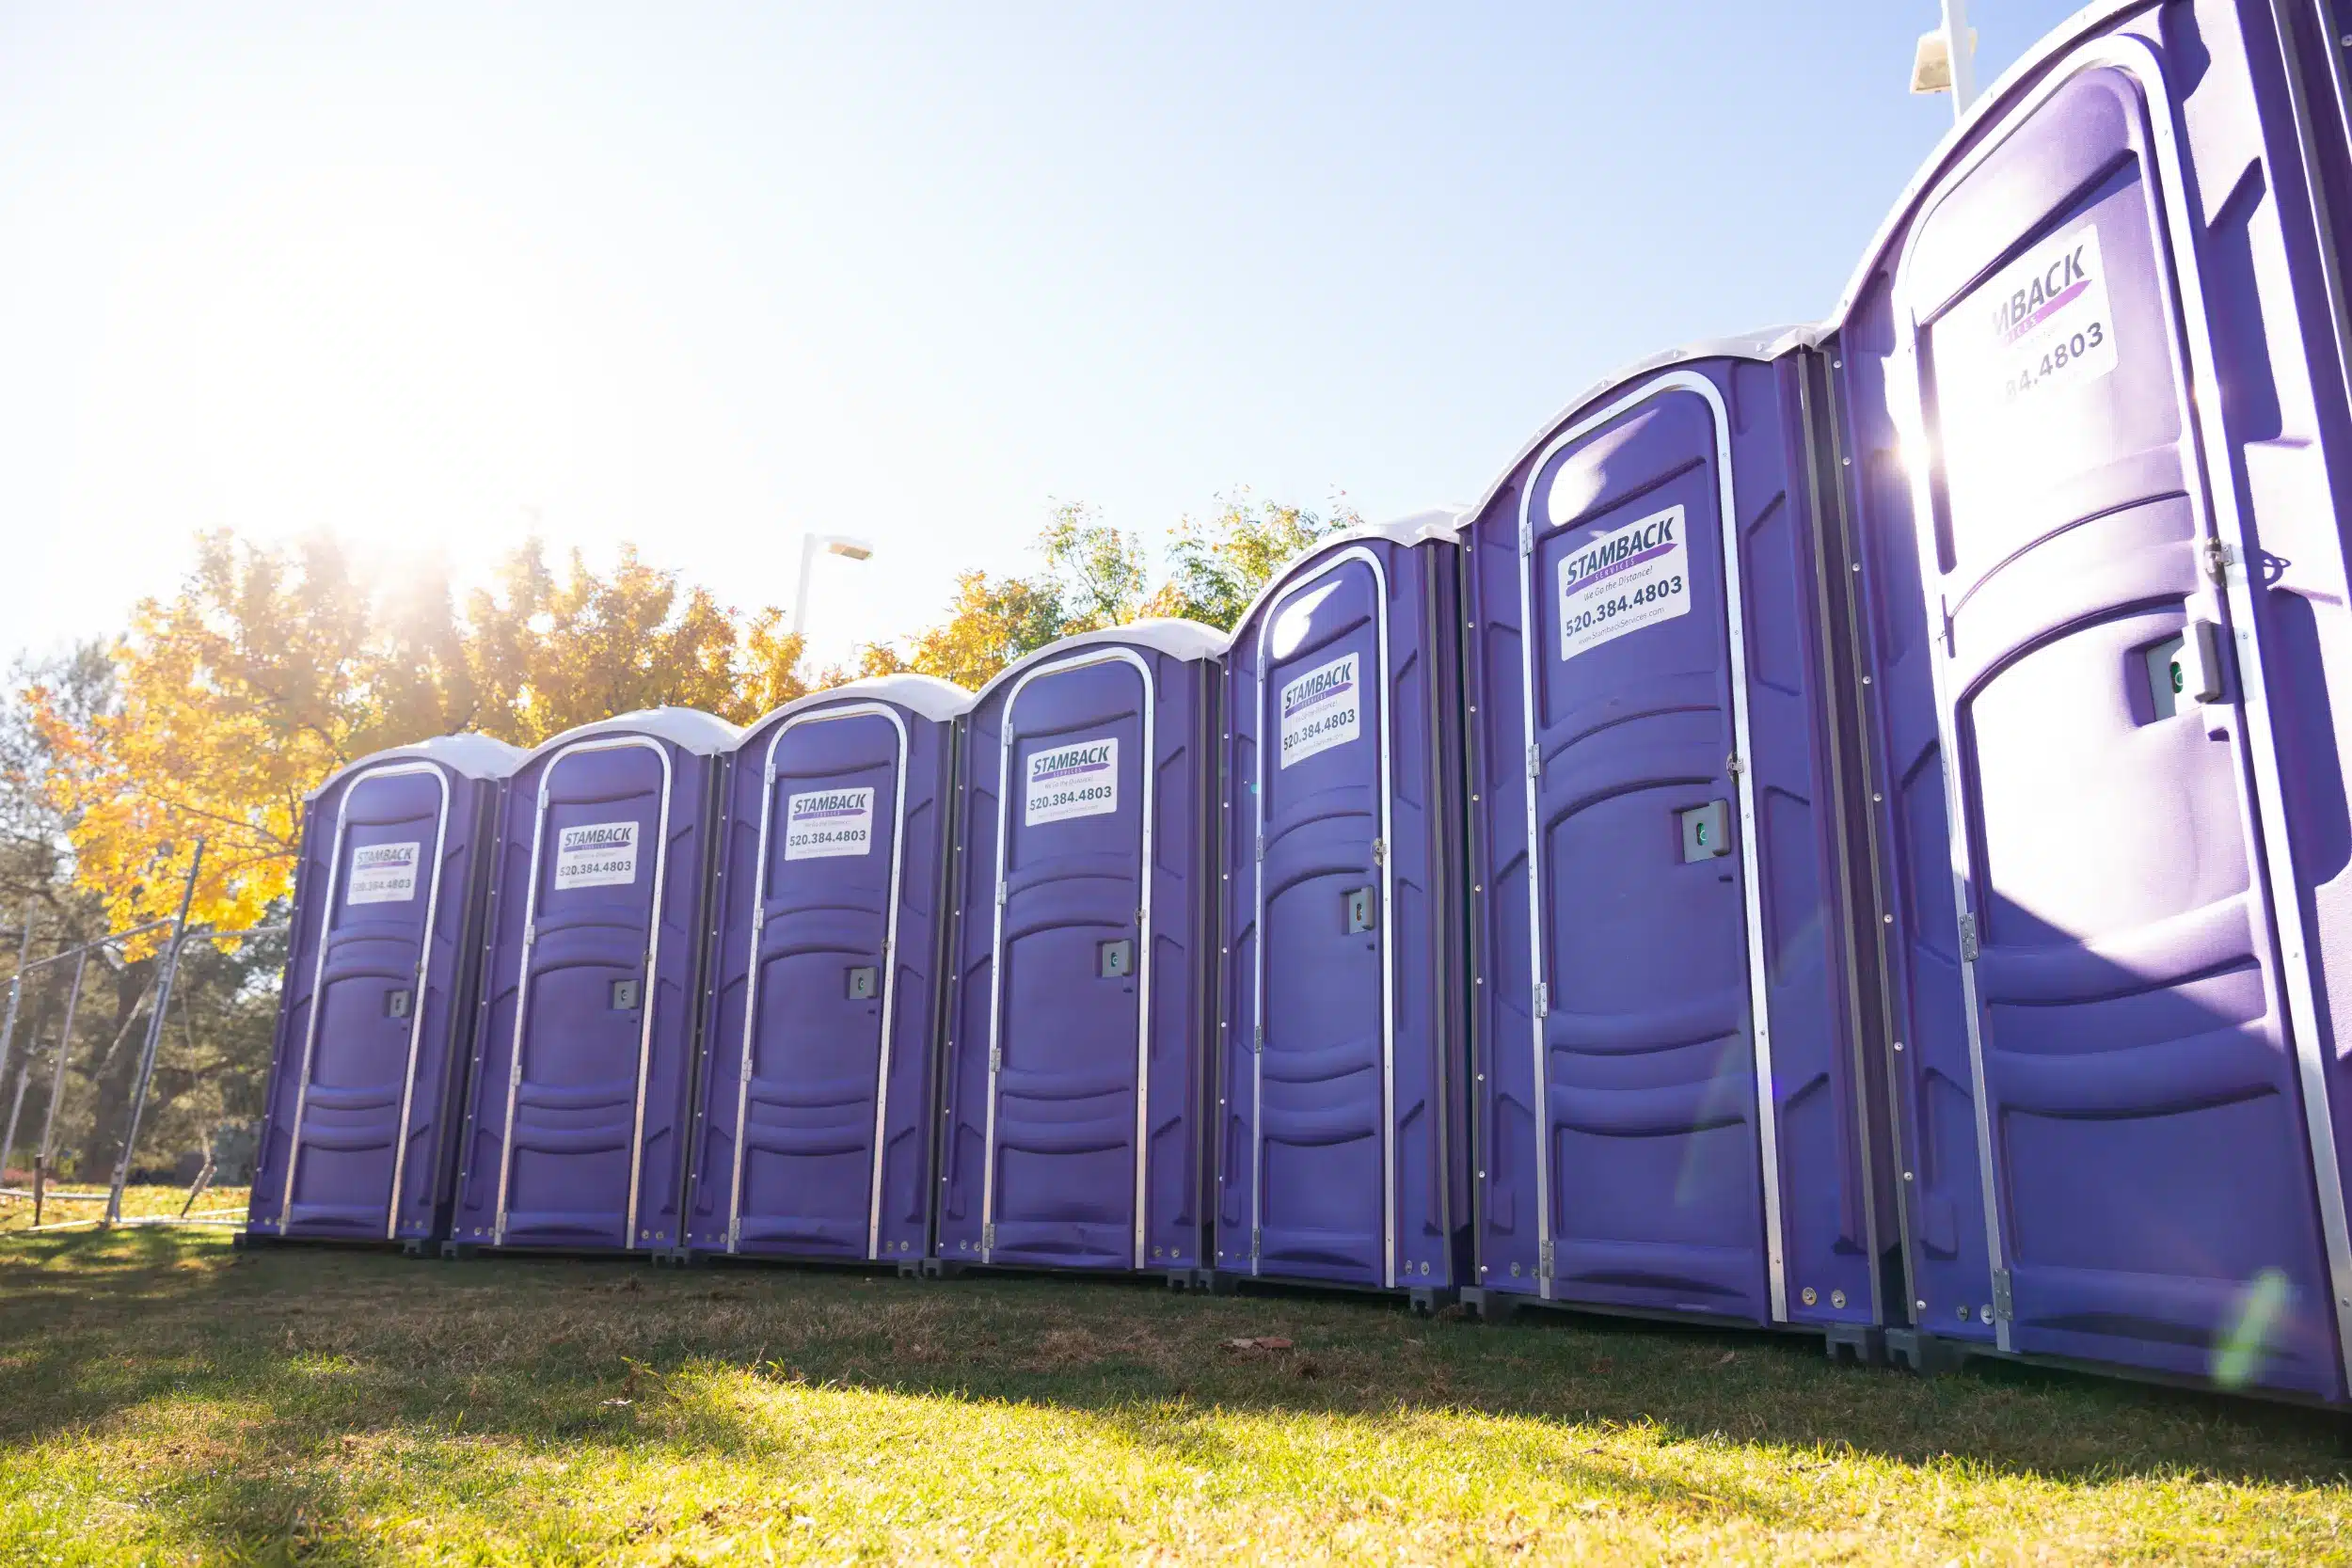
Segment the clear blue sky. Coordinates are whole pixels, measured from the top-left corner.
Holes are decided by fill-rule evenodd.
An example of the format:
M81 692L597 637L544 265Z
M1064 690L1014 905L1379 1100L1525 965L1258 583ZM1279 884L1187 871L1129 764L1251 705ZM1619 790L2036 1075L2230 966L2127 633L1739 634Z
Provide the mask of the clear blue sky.
M1690 340L1826 314L1886 210L1949 122L1949 100L1906 93L1914 40L1938 21L1935 0L1438 6L62 6L0 3L0 656L116 629L135 596L170 588L200 527L277 538L325 526L362 542L388 573L430 551L469 575L533 527L602 561L625 538L738 604L788 603L800 530L867 534L874 561L827 563L812 617L820 654L924 624L962 565L1018 570L1053 499L1084 500L1152 535L1236 487L1322 508L1338 493L1374 517L1472 497L1564 399L1625 360ZM2058 0L1974 0L1987 82L2073 9Z

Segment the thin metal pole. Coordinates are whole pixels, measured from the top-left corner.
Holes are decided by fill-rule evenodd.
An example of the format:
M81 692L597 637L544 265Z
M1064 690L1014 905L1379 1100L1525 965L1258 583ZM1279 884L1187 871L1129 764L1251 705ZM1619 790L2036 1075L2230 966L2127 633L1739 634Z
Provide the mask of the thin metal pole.
M29 1054L26 1062L20 1067L6 1132L5 1138L0 1138L0 1177L4 1177L9 1157L13 1149L19 1116L25 1093L29 1075L30 1063Z
M1963 119L1976 96L1972 36L1966 14L1967 0L1943 0L1944 31L1947 42L1956 122Z
M120 1222L121 1201L135 1153L136 1139L161 1039L180 952L203 856L204 841L200 837L196 843L180 906L160 965L155 1000L135 1087L119 1159L113 1175L104 1220L107 1227Z
M25 911L16 970L11 979L4 1023L0 1022L0 1072L5 1072L19 1014L19 1009L33 928L32 910Z
M802 639L801 654L805 657L809 648L806 628L811 577L816 557L818 536L813 532L805 532L803 540L793 611L789 628L791 634Z
M57 1047L50 1092L43 1121L39 1153L45 1159L54 1153L54 1131L72 1048L74 1019L85 973L88 949L86 945L76 963Z

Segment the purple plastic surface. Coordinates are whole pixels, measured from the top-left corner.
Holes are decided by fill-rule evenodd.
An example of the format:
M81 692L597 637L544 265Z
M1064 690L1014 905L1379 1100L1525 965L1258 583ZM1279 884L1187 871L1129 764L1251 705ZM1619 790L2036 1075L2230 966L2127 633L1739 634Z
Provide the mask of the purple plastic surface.
M927 1251L933 1147L932 1087L943 990L955 724L852 689L774 717L749 730L730 758L716 906L718 911L688 1245L698 1250L825 1259L918 1259ZM755 999L748 1083L743 1070L747 1000ZM877 1186L877 1111L883 1119ZM742 1129L738 1205L738 1123Z
M1933 168L1865 261L1833 341L1867 612L1863 641L1884 866L1898 1129L1909 1169L1907 1246L1917 1327L2015 1351L2342 1399L2342 1227L2344 1086L2330 1020L2347 999L2345 752L2347 431L2343 323L2330 315L2323 257L2339 249L2344 209L2343 63L2301 5L2283 40L2265 4L2175 3L2094 22L2014 74ZM2315 211L2313 168L2334 202Z
M1117 636L1043 649L1004 673L977 698L961 748L955 973L951 984L935 1255L951 1263L1123 1271L1200 1269L1208 1216L1206 1083L1212 1019L1216 660L1170 652L1165 641ZM1002 1052L992 1095L991 1049ZM1136 1212L1139 1166L1144 1212Z
M1469 1260L1464 1108L1468 983L1462 936L1458 544L1449 533L1420 539L1368 531L1330 542L1284 572L1238 627L1226 670L1224 1020L1221 1026L1216 1268L1234 1274L1390 1289L1456 1289Z
M516 770L503 793L464 1147L451 1240L461 1244L593 1250L663 1250L678 1245L707 896L723 747L736 732L709 716L667 709L586 727L547 742Z
M1883 1203L1868 1159L1867 1073L1851 1016L1836 766L1829 745L1818 541L1800 400L1801 353L1771 362L1708 357L1637 374L1581 404L1502 481L1468 529L1470 707L1479 1282L1486 1290L1633 1309L1770 1322L1870 1324L1878 1308L1874 1235ZM1724 441L1737 514L1751 750L1739 763L1754 788L1756 844L1742 818L1722 515ZM1750 904L1758 916L1772 1082L1760 1094ZM1529 788L1534 788L1543 921L1531 939ZM1771 1234L1777 1208L1785 1303L1773 1304ZM1768 1192L1764 1107L1769 1106L1779 1152ZM1523 657L1533 637L1533 741ZM1535 1084L1539 1035L1549 1093ZM1746 885L1751 850L1761 885Z
M438 1237L450 1200L469 1011L472 1001L497 783L405 749L362 760L330 781L307 808L288 958L246 1227L257 1235L423 1242Z

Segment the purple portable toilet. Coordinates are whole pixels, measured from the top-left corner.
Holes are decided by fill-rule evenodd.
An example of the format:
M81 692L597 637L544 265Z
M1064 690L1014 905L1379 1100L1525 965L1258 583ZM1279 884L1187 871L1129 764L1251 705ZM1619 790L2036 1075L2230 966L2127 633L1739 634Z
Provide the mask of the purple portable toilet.
M415 1249L438 1239L451 1199L460 1107L498 788L524 753L488 736L457 734L389 750L341 768L307 800L290 943L246 1234L252 1239L306 1238L403 1243Z
M793 701L749 727L730 756L718 879L693 1192L686 1245L694 1252L839 1260L900 1259L913 1272L927 1253L933 1172L935 1051L944 1000L956 723L972 700L962 689L924 674L896 674L856 681Z
M1507 468L1469 521L1468 673L1475 1014L1477 1305L1497 1313L1529 1301L1805 1328L1867 1356L1874 1352L1887 1248L1883 1160L1873 1162L1870 1062L1856 1016L1843 769L1837 757L1800 332L1697 346L1643 363L1580 396Z
M1189 1285L1201 1268L1207 1230L1209 1038L1213 1021L1217 681L1225 634L1193 622L1155 619L1066 639L1013 663L975 696L960 759L956 960L949 1003L935 1264L1160 1272Z
M1883 932L1910 1289L1896 1352L1917 1362L1975 1347L2305 1398L2344 1399L2352 1302L2341 1148L2352 1102L2332 1017L2352 1002L2352 887L2343 759L2352 749L2352 608L2343 529L2352 507L2344 260L2352 214L2340 6L2178 0L2093 8L2011 68L1931 160L1865 257L1828 338L1852 531L1882 889L1871 921Z
M671 1252L679 1243L709 882L724 755L739 735L735 725L700 711L670 707L630 713L574 728L543 743L519 763L503 790L452 1251L494 1246Z
M1225 667L1226 751L1216 1265L1220 1281L1270 1277L1408 1291L1421 1303L1452 1298L1469 1263L1469 1201L1464 1167L1469 985L1464 947L1458 515L1435 513L1331 536L1278 574L1238 623Z

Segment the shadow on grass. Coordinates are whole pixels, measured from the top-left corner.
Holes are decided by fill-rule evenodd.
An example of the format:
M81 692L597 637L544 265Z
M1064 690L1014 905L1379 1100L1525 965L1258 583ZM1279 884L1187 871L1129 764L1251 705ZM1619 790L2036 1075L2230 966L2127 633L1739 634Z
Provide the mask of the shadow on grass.
M1924 1463L1946 1455L2064 1483L2182 1475L2240 1482L2333 1485L2345 1471L2334 1416L2029 1369L1985 1368L1933 1381L1830 1365L1812 1339L1560 1316L1499 1327L1414 1318L1385 1301L1290 1296L1208 1298L1120 1282L972 1276L939 1286L812 1271L666 1272L625 1261L496 1259L453 1267L354 1251L230 1252L224 1238L140 1230L0 1241L0 1459L80 1432L103 1440L182 1402L239 1414L203 1436L210 1468L156 1481L150 1500L220 1542L270 1541L346 1557L375 1556L342 1460L347 1444L419 1439L598 1451L774 1455L789 1436L723 1402L701 1402L665 1429L639 1418L670 1380L706 1369L743 1369L760 1379L920 1398L1053 1409L1126 1445L1208 1466L1235 1466L1250 1456L1213 1416L1314 1417L1395 1431L1444 1413L1524 1420L1555 1433L1570 1423L1649 1426L1662 1442L1725 1442ZM1716 1484L1687 1497L1769 1521L1782 1514L1772 1497ZM1589 1467L1591 1483L1651 1501L1684 1497L1677 1483ZM401 1485L419 1497L472 1484L463 1464L411 1466ZM1236 1345L1275 1336L1285 1348Z

